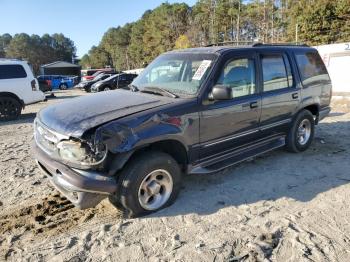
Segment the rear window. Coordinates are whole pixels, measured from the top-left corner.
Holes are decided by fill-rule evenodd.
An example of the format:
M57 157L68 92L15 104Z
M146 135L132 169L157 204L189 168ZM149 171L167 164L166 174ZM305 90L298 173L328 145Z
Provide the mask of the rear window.
M22 65L0 65L0 79L11 79L22 78L26 78L27 76L27 75Z
M314 52L306 52L308 53L296 54L296 59L297 63L300 73L302 82L304 86L308 86L322 82L329 82L330 80L328 73L324 64L318 53Z

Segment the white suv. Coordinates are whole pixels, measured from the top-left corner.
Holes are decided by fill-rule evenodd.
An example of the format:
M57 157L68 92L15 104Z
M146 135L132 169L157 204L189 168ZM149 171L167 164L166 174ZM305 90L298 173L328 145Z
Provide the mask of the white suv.
M22 109L27 105L46 100L43 92L39 90L39 86L38 82L34 77L31 68L26 61L7 59L0 59L0 120L15 120L20 114Z

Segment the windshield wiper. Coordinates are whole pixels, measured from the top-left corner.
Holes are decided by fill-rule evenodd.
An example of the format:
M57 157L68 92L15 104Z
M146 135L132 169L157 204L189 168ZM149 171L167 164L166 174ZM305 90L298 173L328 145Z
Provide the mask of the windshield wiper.
M163 95L165 94L170 97L174 98L178 98L179 96L166 89L164 89L160 87L155 87L156 86L152 87L144 87L144 89L140 92L151 92L157 94Z

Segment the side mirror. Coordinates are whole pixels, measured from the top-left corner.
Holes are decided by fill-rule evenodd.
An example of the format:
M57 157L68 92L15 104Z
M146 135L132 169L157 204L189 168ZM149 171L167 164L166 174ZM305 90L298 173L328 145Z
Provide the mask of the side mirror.
M212 91L209 95L209 99L212 100L227 100L232 99L232 89L226 86L222 85L215 85L212 90Z

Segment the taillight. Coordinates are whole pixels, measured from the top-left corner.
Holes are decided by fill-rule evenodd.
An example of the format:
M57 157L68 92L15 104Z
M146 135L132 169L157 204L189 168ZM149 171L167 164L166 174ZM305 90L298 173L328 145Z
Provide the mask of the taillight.
M36 81L33 79L31 82L32 91L36 91L37 90L36 87Z

